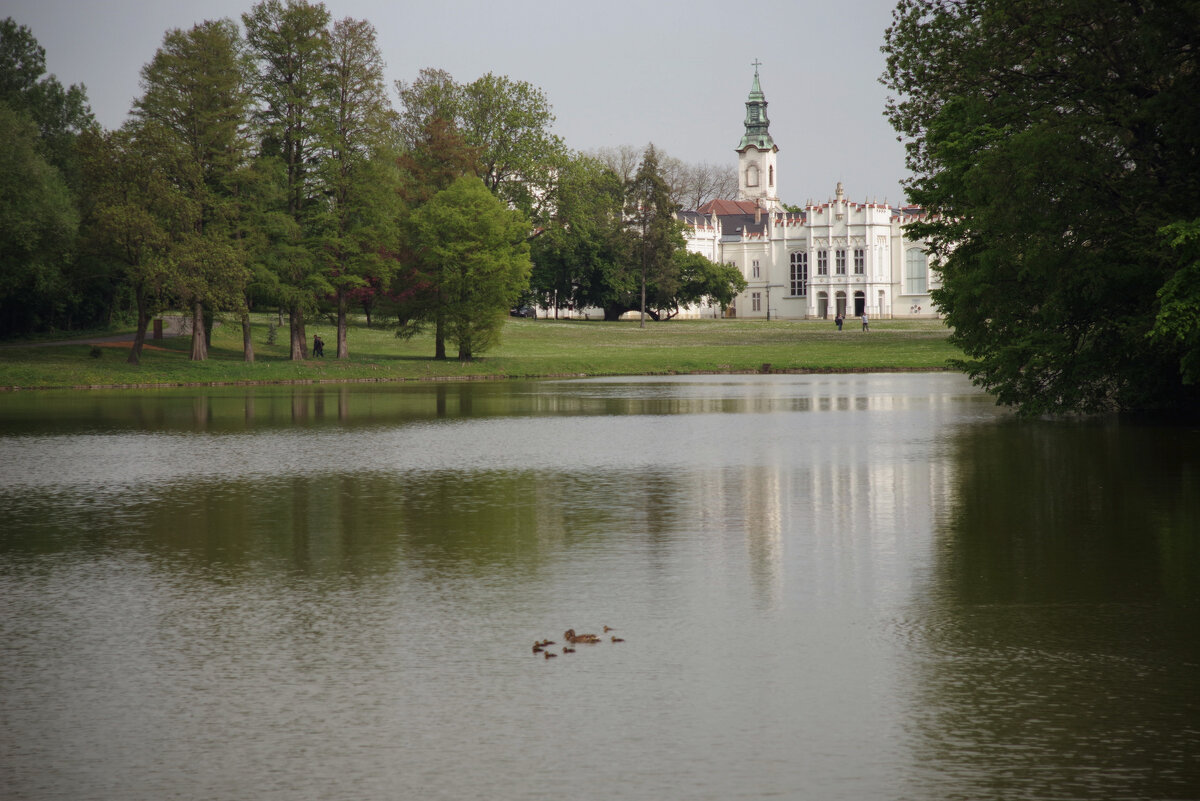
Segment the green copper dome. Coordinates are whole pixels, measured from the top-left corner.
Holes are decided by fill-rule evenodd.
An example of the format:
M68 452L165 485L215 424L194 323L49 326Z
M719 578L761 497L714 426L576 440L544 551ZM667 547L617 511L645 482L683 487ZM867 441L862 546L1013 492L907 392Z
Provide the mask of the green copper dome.
M756 61L753 81L746 107L745 132L736 150L741 153L751 146L761 150L778 150L769 133L769 120L767 116L767 102L760 86L758 71L758 63Z

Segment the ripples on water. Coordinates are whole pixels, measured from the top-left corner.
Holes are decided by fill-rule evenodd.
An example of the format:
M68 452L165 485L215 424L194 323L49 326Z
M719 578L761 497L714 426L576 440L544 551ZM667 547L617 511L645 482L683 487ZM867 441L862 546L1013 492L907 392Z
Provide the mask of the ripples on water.
M41 398L37 411L0 397L0 785L14 798L796 798L1155 798L1200 794L1197 625L1195 434L1011 423L956 376L748 376L518 384ZM533 641L609 623L623 638L548 660L530 653Z

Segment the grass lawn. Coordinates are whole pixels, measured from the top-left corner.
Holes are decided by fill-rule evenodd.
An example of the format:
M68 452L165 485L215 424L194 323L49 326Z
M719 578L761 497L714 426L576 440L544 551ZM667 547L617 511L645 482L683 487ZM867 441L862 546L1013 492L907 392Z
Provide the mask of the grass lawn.
M236 322L216 326L207 362L191 362L189 337L149 340L140 365L126 364L129 344L45 344L41 342L10 342L0 347L0 388L21 389L244 383L542 377L572 375L623 375L713 372L811 372L945 369L947 360L960 355L948 342L948 331L940 322L927 320L873 320L868 334L852 318L840 333L831 321L685 320L639 323L508 319L500 343L471 362L434 361L431 332L406 340L397 339L391 330L365 327L361 320L349 330L350 359L337 361L335 328L324 319L308 323L309 344L315 332L326 341L326 358L294 362L288 358L287 329L279 328L275 345L267 344L270 315L254 316L255 363L242 361L241 328Z

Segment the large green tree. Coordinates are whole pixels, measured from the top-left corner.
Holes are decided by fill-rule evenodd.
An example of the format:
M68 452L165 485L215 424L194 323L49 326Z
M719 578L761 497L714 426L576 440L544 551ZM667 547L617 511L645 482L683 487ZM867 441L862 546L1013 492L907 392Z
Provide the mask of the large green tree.
M139 143L132 133L134 126L129 125L117 132L86 132L79 141L83 164L85 203L83 242L94 255L120 265L122 281L133 291L137 317L135 336L127 361L132 364L139 364L150 317L168 296L174 282L170 223L183 216L170 210L177 201L168 177L164 172L151 167L152 159L139 148Z
M67 288L64 271L71 255L79 220L73 197L61 175L38 151L37 126L25 115L20 114L0 102L0 184L0 334L17 334L52 325Z
M312 4L299 0L264 0L243 16L247 42L258 66L254 89L258 104L255 115L262 143L262 156L279 162L275 173L283 185L279 199L291 225L277 230L268 264L276 274L280 302L289 311L292 360L307 358L306 315L315 309L316 298L335 293L315 249L324 199L318 167L329 131L327 124L331 57L329 31L330 14L322 3Z
M405 229L411 232L416 216L427 203L464 176L474 175L478 159L478 149L468 146L451 121L436 114L426 122L423 135L397 158L401 174L400 194ZM448 333L442 274L445 265L422 257L420 244L410 235L401 248L403 268L394 272L390 295L397 300L397 311L401 332L410 333L427 320L434 323L435 350L434 359L447 359L446 344Z
M422 205L410 219L412 243L419 260L428 266L428 274L437 276L440 303L443 307L449 339L458 345L458 358L467 362L496 342L508 309L528 282L530 268L527 219L495 197L479 179L473 176L463 176Z
M550 197L554 212L544 223L542 235L531 242L533 268L530 287L546 307L557 309L604 307L617 297L632 296L636 286L630 266L633 238L624 220L625 187L617 174L594 157L576 156L563 164L556 177Z
M78 189L78 159L74 148L75 138L84 131L95 127L95 121L87 101L86 88L82 85L63 86L54 75L45 75L45 52L28 27L16 24L11 17L0 22L0 100L14 110L28 115L39 128L38 150L48 163L59 169L68 185L74 190Z
M240 213L239 184L249 156L246 122L250 101L247 70L237 27L231 20L206 21L188 30L169 30L154 58L142 70L143 95L134 104L134 135L140 151L148 157L144 168L159 170L167 177L179 200L170 207L179 215L170 227L174 238L171 257L176 267L176 292L192 311L192 360L207 359L206 309L241 309L248 274L238 234Z
M627 222L637 235L633 257L640 272L639 297L640 325L644 326L647 311L664 307L677 292L680 286L673 253L684 246L682 226L675 216L676 207L671 199L669 187L662 172L657 151L652 144L646 148L637 173L629 187L626 199ZM606 320L611 316L606 307Z
M1200 5L1186 0L904 0L896 7L884 46L889 68L883 80L895 94L888 111L893 125L907 139L910 199L932 215L909 229L929 241L943 285L932 294L966 357L961 364L974 381L1025 414L1194 407L1199 397L1185 370L1197 317L1173 316L1184 327L1167 335L1151 336L1166 300L1193 302L1174 278L1191 263L1186 249L1173 249L1162 227L1200 218L1200 86L1196 44L1200 39Z
M395 262L396 236L399 213L398 174L392 141L393 121L383 82L383 62L377 46L374 28L367 22L348 18L335 22L330 33L329 99L325 107L325 146L317 173L327 201L321 208L323 217L316 253L325 266L329 283L333 286L337 326L336 354L339 359L348 358L347 313L352 292L387 281Z
M543 91L530 83L488 73L469 83L459 84L444 70L424 69L414 83L398 82L397 88L401 101L399 129L403 138L411 148L424 137L425 126L437 116L451 122L467 144L479 152L474 172L494 194L536 219L545 210L542 202L556 170L566 156L566 150L560 138L550 132L554 119L551 104Z

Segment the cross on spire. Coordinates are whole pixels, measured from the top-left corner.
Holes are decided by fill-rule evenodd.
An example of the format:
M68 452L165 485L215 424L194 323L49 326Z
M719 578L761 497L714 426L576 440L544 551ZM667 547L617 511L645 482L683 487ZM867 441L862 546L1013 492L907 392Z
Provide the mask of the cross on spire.
M756 76L758 73L758 68L761 64L763 62L761 62L756 58L754 62L752 62L752 66L754 66Z

